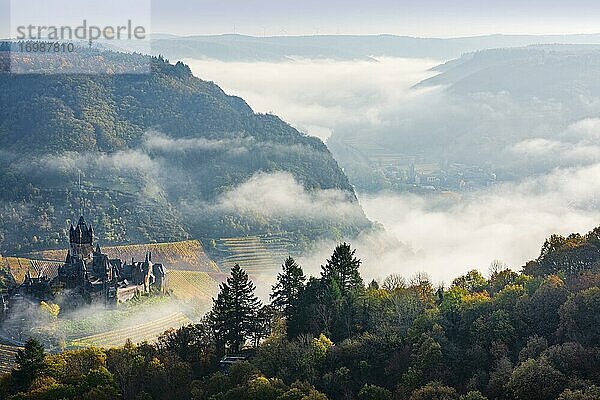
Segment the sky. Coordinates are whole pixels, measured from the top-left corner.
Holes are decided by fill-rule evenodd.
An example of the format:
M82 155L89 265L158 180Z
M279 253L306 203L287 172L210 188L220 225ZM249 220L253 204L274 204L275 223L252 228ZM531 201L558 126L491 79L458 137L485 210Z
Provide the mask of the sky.
M301 1L275 0L221 0L217 1L155 0L153 4L153 31L183 34L207 34L238 33L258 36L267 35L338 34L393 34L432 37L447 37L498 33L517 34L600 33L600 2L591 0L558 1L554 0L451 0L375 0L367 2L360 0L305 0Z
M531 0L527 1L511 0L375 0L367 2L360 0L305 0L301 1L275 0L134 0L137 10L152 9L152 31L156 33L168 33L182 35L236 33L256 36L334 34L393 34L426 37L450 37L500 33L507 34L549 34L600 33L600 2L592 0L559 1L555 0ZM122 11L123 3L94 0L60 0L59 12L62 19L69 15L69 10L87 8L90 15L113 13L119 20L129 13ZM0 0L0 34L6 32L9 0ZM39 3L40 7L28 6L28 10L43 10L45 2L37 0L25 0L29 3ZM22 0L11 0L15 4L21 4Z

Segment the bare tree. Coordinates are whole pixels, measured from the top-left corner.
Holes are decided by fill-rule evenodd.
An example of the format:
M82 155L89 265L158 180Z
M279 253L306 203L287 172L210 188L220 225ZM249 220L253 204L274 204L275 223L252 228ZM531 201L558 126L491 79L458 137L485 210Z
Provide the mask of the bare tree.
M394 291L398 289L403 289L407 287L406 279L399 274L391 274L385 278L382 284L382 288L387 291L390 292Z
M488 272L490 276L496 274L501 271L508 269L508 265L502 261L497 259L492 261L488 269Z

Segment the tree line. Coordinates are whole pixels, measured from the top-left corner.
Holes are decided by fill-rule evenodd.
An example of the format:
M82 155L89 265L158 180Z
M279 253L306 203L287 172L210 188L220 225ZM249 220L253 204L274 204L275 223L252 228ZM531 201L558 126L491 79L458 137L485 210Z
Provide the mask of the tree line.
M517 274L498 261L492 265L488 279L475 269L453 280L449 287L435 286L424 273L408 279L394 274L381 281L364 282L360 272L361 261L347 242L337 246L317 277L308 277L292 257L286 259L271 291L269 304L262 304L248 275L236 265L213 301L213 308L200 323L165 332L156 343L127 344L123 347L106 350L92 348L49 355L32 339L18 355L16 369L0 379L0 397L10 399L84 399L297 400L549 400L590 400L600 398L600 262L593 262L592 246L599 238L595 230L586 236L552 237L545 244L539 257ZM235 364L219 362L226 356L237 356Z

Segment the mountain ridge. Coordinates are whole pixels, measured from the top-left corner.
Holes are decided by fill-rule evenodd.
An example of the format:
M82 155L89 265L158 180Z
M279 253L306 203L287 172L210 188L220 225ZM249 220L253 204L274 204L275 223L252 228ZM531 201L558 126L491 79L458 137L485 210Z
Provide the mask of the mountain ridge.
M600 34L546 35L506 35L500 34L445 38L426 38L385 34L379 35L322 35L268 36L262 37L234 34L198 35L152 40L152 53L161 54L173 59L203 58L227 61L286 61L294 57L335 59L340 60L367 60L376 57L430 58L444 60L453 59L474 51L497 48L520 47L531 45L558 44L600 44ZM124 47L129 50L135 50L135 43L127 43Z
M84 208L107 245L219 238L235 235L290 232L312 240L322 236L331 237L340 233L353 234L370 225L358 203L352 187L323 142L316 138L304 135L274 115L255 113L240 97L230 96L215 84L195 77L184 63L171 64L159 57L151 59L152 72L148 74L78 75L44 74L15 75L6 73L0 74L0 181L5 189L0 192L0 253L20 253L60 246L67 222ZM242 214L244 205L224 203L228 196L234 196L238 186L256 176L261 177L284 173L284 188L317 193L340 192L353 211L354 221L339 221L324 225L315 220L306 220L301 216L268 216L265 209ZM80 62L131 63L149 61L144 56L91 50L83 51Z

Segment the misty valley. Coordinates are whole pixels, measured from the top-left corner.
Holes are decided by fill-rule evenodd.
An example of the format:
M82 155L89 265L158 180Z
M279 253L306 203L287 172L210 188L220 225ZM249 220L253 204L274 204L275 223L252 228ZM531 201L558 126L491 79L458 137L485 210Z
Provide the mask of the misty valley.
M4 40L0 46L0 399L254 400L600 400L600 183L600 35L495 35L440 39L387 35L213 35L151 35L152 55L132 40L77 43L72 54L33 55L15 51L18 41Z

